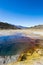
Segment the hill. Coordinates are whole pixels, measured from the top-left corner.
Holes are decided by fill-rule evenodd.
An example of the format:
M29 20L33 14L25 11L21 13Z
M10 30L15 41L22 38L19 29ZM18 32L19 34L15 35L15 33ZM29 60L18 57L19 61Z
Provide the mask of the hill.
M26 27L13 25L8 23L0 22L0 29L43 29L43 25L38 25L30 27Z
M21 29L16 26L11 24L0 22L0 29Z
M35 25L37 26L29 27L29 29L43 29L43 25Z

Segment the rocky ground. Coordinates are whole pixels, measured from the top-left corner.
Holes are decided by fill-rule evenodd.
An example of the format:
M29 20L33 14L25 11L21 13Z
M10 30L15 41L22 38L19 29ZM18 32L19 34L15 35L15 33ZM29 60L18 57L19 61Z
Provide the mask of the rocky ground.
M22 56L20 56L18 61L16 62L9 63L8 65L43 65L43 49L38 49L40 48L36 49L32 55L31 54L29 51L26 53L20 55Z

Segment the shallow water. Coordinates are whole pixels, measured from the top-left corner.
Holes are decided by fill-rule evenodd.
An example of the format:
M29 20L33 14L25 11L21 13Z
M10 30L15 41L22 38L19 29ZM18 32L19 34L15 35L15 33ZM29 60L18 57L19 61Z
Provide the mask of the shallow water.
M17 34L6 36L0 36L0 54L1 56L5 56L14 55L21 52L28 47L28 44L26 43L30 43L29 40L32 40L24 35L25 34L19 33L15 33Z
M39 38L40 37L36 36L31 37L30 35L26 35L21 33L15 33L17 34L6 36L0 36L0 65L7 64L14 61L18 61L17 60L21 52L24 52L30 49L31 47L31 49L34 48L35 44L38 44L39 42ZM43 42L42 41L42 43L43 43Z
M13 55L17 53L19 48L19 46L17 49L17 44L18 44L20 43L15 41L23 37L23 34L19 33L14 34L16 35L4 36L0 36L0 54L1 56L8 55Z
M0 54L1 56L9 56L9 55L15 55L22 52L23 51L31 47L33 47L35 45L35 43L37 43L38 42L38 39L35 40L35 39L33 39L31 37L27 37L25 34L22 34L22 33L17 33L13 35L9 35L9 36L0 36ZM36 41L37 40L37 41Z

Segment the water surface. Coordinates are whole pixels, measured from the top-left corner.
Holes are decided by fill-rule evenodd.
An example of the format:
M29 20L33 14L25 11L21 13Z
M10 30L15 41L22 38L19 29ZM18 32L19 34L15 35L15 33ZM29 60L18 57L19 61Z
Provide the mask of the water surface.
M19 33L15 33L17 34L6 36L0 36L0 54L1 56L5 56L9 55L7 56L11 55L15 55L19 53L20 53L26 49L31 47L35 45L34 44L38 42L39 41L35 42L37 41L33 39L29 37L28 38L25 34Z

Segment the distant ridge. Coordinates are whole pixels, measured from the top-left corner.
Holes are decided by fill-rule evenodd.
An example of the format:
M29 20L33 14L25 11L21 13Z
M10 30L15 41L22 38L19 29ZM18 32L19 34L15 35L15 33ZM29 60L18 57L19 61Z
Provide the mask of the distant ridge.
M17 27L22 29L26 29L27 27L22 26L18 25Z
M0 29L43 29L43 25L38 25L30 27L26 27L22 26L18 25L20 26L10 24L8 23L0 22Z
M16 26L8 23L0 22L0 29L21 29Z
M29 27L29 29L43 29L43 25L35 25L37 26Z

